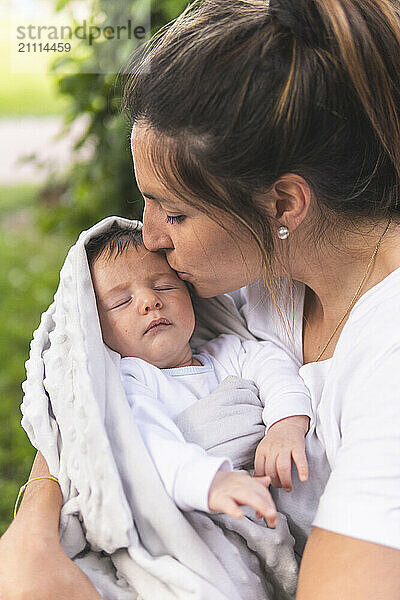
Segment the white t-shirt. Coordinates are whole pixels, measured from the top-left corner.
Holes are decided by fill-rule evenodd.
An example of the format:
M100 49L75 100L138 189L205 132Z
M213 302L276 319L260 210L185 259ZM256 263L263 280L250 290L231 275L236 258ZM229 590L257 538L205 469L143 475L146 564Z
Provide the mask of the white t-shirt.
M295 415L308 415L311 419L311 409L309 393L298 373L298 363L286 352L272 342L242 341L234 335L222 335L203 346L196 357L203 365L165 369L160 369L138 358L126 357L121 360L121 379L137 425L145 443L167 491L181 509L209 511L208 494L212 480L219 469L231 470L232 466L228 457L220 458L210 456L199 446L186 442L174 422L177 415L200 398L208 396L226 377L233 375L252 380L259 389L259 393L263 406L263 420L267 428L283 418Z
M281 490L273 490L278 509L286 514L297 541L297 550L301 553L312 525L344 535L400 549L400 267L362 296L354 306L341 334L333 356L327 360L303 365L299 372L311 393L313 416L313 424L306 438L306 447L310 468L310 482L300 483L293 468L294 490L289 494ZM250 331L261 339L281 339L288 343L284 329L262 283L257 282L232 294L236 306L244 317ZM296 282L294 290L294 335L291 339L291 348L302 363L302 330L304 295L304 286Z

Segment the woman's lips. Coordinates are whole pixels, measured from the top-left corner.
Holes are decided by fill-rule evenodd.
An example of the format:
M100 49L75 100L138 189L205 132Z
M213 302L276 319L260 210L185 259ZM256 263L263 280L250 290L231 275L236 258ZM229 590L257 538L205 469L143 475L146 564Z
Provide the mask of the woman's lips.
M182 279L185 280L189 278L191 276L188 273L184 272L182 272L176 271L177 276Z
M180 271L173 266L168 260L168 257L166 257L168 263L171 268L177 275L179 277L182 279L186 279L190 277L190 274L186 272Z

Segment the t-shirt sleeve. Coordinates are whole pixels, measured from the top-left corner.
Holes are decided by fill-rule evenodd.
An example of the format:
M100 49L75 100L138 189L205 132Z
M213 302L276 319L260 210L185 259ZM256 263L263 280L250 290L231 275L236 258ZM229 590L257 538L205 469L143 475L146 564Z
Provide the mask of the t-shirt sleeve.
M125 367L121 378L133 415L136 424L162 481L167 491L181 510L187 511L196 509L209 512L208 499L209 488L215 475L218 470L232 470L232 465L229 459L209 456L200 446L185 441L182 434L172 419L168 414L165 406L151 389L128 373Z
M351 386L342 401L341 413L338 419L341 437L329 480L320 501L313 525L337 533L375 543L400 549L400 350L397 346L373 364L365 374L358 390Z

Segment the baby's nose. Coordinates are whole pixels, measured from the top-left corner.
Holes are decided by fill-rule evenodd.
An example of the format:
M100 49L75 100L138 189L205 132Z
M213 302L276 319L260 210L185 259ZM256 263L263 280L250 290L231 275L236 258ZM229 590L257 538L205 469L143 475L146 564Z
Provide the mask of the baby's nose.
M162 303L160 299L156 296L154 295L147 295L143 298L142 305L142 312L147 313L152 310L158 310L162 308Z

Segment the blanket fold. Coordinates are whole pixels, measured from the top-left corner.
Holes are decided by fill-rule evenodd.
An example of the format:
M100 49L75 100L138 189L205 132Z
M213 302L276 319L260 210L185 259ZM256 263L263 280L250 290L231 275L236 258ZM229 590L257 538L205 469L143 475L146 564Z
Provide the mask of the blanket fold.
M102 339L93 288L84 245L92 236L106 230L115 223L141 225L118 217L109 217L82 234L69 252L61 271L59 287L32 340L29 360L26 364L27 378L23 385L22 424L31 442L44 456L52 474L58 477L64 500L60 522L61 542L65 551L89 577L105 600L245 600L286 600L294 595L296 583L297 567L293 552L293 542L284 517L280 514L276 530L271 530L256 520L251 512L241 520L230 519L224 515L200 513L182 513L167 494L137 429L123 390L119 373L120 356L105 346ZM231 377L211 395L179 415L178 423L185 435L211 452L221 451L233 457L236 468L249 467L256 444L263 434L261 407L253 385ZM209 427L217 419L223 419L223 427ZM212 317L218 319L216 304ZM229 321L227 310L223 317Z
M262 419L263 406L258 396L258 391L254 383L232 376L225 379L210 396L200 399L179 414L174 420L187 441L200 445L210 454L217 456L229 456L235 469L251 470L253 466L256 447L264 436L265 428Z

